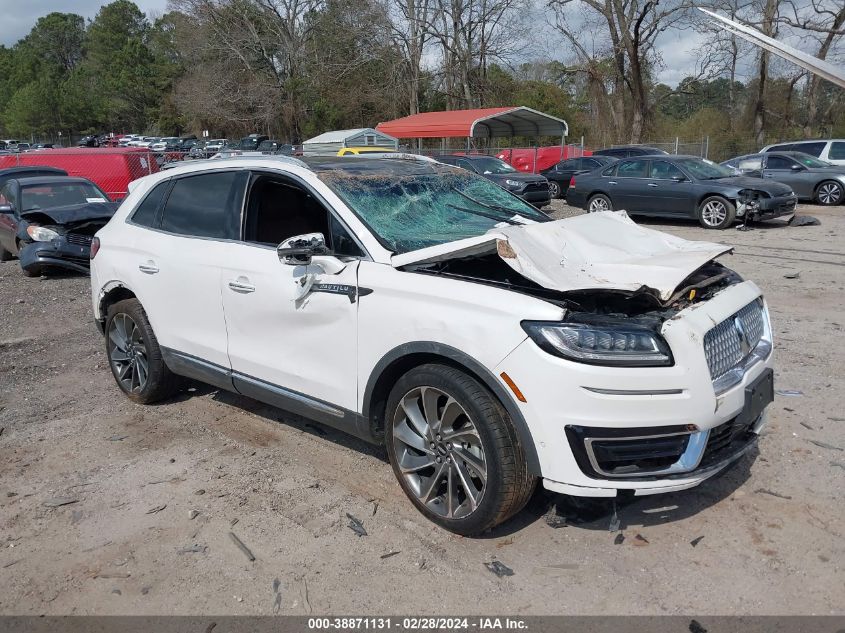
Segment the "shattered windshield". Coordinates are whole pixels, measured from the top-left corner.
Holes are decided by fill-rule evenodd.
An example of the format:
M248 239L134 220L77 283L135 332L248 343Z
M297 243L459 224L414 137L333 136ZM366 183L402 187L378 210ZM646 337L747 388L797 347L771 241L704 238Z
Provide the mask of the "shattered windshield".
M676 164L680 166L697 179L707 180L730 177L735 175L733 171L705 159L693 158L677 159Z
M108 200L102 192L93 184L87 183L75 182L71 183L48 183L26 186L21 188L22 212L47 209L63 206L69 206L78 204L107 202Z
M548 216L484 178L465 171L452 169L423 174L400 175L380 173L364 174L350 174L340 170L324 172L319 176L362 220L389 250L402 253L479 235L499 224L549 221Z

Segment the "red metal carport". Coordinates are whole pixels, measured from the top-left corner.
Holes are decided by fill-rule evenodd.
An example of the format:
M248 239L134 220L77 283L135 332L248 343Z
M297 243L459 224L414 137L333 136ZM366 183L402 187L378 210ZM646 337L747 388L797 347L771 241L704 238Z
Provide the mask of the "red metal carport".
M376 129L397 138L437 138L458 137L475 138L559 136L565 138L568 134L568 126L564 120L523 106L519 106L421 113L377 124Z
M376 129L393 137L407 139L440 138L467 138L466 150L470 151L472 138L532 137L551 136L562 138L560 145L555 147L515 150L509 149L499 153L499 157L509 162L519 169L525 171L535 171L549 166L566 157L564 149L569 127L565 120L522 106L501 107L421 113L377 124ZM440 150L445 151L445 145Z

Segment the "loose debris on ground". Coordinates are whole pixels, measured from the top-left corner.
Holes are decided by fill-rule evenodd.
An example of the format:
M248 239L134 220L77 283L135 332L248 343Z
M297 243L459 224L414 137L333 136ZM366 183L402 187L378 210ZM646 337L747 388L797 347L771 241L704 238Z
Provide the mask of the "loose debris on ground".
M494 561L484 563L485 567L494 574L499 577L508 577L514 575L514 571L510 568L497 560L492 560Z
M346 513L346 516L349 520L347 526L355 532L358 537L369 536L361 521L349 513Z
M787 500L791 500L792 498L791 496L782 494L768 489L762 488L755 489L755 493L768 495L782 499Z
M233 543L238 547L251 562L254 562L256 559L254 555L250 549L243 543L239 537L232 532L229 532L228 534Z
M704 536L699 536L690 541L690 546L695 547L703 540Z

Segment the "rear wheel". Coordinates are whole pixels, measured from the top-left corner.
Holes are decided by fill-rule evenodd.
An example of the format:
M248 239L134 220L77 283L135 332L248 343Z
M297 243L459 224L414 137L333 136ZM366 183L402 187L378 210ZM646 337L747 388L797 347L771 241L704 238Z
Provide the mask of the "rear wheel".
M818 187L815 195L815 199L818 204L828 206L836 205L842 202L845 191L840 183L833 181L823 181Z
M701 225L707 229L724 229L732 225L736 217L736 208L731 202L720 196L712 196L703 200L699 206L698 213L698 218Z
M162 358L161 351L143 308L137 299L127 299L116 303L109 308L105 326L107 355L113 375L120 389L134 402L145 404L164 399L177 391L181 383L180 378L169 371Z
M39 277L43 274L43 268L40 266L33 266L35 267L22 268L23 275L30 278Z
M10 261L14 257L13 253L7 251L4 247L0 246L0 261Z
M477 534L502 522L523 508L534 488L535 478L529 474L523 450L507 413L498 400L474 378L455 368L437 364L429 364L411 370L398 381L389 397L386 410L386 445L392 467L401 487L412 502L428 519L449 530L464 535Z
M562 191L560 183L553 180L549 180L549 191L551 199L557 199L561 197L561 193Z
M609 211L613 210L612 202L605 194L596 194L589 199L587 209L589 213L598 212Z

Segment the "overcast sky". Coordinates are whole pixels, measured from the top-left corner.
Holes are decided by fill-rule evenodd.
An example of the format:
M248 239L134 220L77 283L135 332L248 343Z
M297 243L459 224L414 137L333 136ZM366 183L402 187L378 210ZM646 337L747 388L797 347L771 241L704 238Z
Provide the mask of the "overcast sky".
M9 46L27 35L39 17L55 12L75 13L83 16L87 19L93 19L102 5L109 3L101 0L0 0L0 44ZM166 11L167 0L134 0L136 5L149 16L153 14L158 16Z

